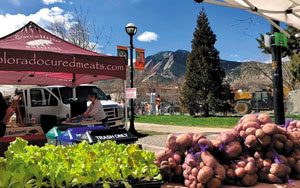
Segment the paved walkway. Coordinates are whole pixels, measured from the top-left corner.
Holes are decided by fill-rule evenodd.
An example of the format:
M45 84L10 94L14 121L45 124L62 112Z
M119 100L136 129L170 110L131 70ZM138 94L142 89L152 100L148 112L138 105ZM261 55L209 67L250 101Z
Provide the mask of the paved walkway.
M152 131L162 133L186 133L190 132L195 133L218 133L226 131L231 130L230 128L206 128L202 127L184 126L165 125L154 124L146 123L139 123L135 122L135 127L137 130L146 131Z
M146 137L138 139L138 143L141 144L144 149L154 151L154 152L165 149L164 148L165 144L168 134L173 133L186 133L190 132L195 133L201 133L205 135L210 138L215 137L213 136L217 134L224 131L230 130L232 129L218 128L208 128L198 127L180 126L164 125L145 123L135 123L135 127L137 131L150 132L156 132L157 134L150 135Z

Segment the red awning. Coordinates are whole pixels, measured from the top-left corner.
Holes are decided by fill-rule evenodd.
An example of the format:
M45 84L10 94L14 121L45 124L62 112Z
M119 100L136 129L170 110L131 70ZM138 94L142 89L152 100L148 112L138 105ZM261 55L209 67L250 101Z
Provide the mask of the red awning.
M109 56L100 54L81 48L63 40L45 30L33 22L30 22L20 29L0 39L0 84L19 84L50 85L57 84L69 86L78 85L84 83L88 83L99 80L115 78L126 79L126 73L125 60L123 57Z

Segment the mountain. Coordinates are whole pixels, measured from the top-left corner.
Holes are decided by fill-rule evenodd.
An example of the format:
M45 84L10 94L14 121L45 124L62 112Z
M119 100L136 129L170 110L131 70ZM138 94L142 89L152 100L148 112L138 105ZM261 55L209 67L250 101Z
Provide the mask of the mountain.
M156 73L161 79L174 80L178 79L179 78L185 74L186 70L186 62L189 52L185 50L178 50L174 52L172 51L165 51L159 52L153 55L146 57L145 72L147 74ZM225 60L221 60L221 65L224 69L226 73L230 73L231 72L242 64L241 62L229 61Z

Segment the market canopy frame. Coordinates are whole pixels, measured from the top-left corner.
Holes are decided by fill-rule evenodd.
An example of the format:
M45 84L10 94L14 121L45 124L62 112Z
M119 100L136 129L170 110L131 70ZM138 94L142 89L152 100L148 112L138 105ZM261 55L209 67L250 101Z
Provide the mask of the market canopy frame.
M98 80L114 79L115 78L126 80L126 73L125 58L121 57L104 55L78 47L52 34L36 24L30 21L28 24L16 31L4 37L0 38L0 84L23 85L60 85L74 87L84 83L91 83Z
M197 2L204 2L212 4L224 6L246 10L263 17L268 21L276 28L290 37L289 33L288 33L275 22L273 20L285 23L294 27L300 30L300 0L271 0L273 1L267 0L194 0Z

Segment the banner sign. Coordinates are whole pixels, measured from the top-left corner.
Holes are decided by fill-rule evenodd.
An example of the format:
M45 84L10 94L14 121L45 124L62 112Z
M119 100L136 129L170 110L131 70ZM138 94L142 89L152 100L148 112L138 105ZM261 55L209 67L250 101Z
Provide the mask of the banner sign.
M143 49L135 48L136 50L136 56L135 69L138 70L144 70L145 64L145 50Z
M126 99L136 99L137 97L137 92L136 88L126 88Z
M128 48L125 46L117 46L117 56L122 57L126 58L125 59L125 64L127 67L128 63Z

